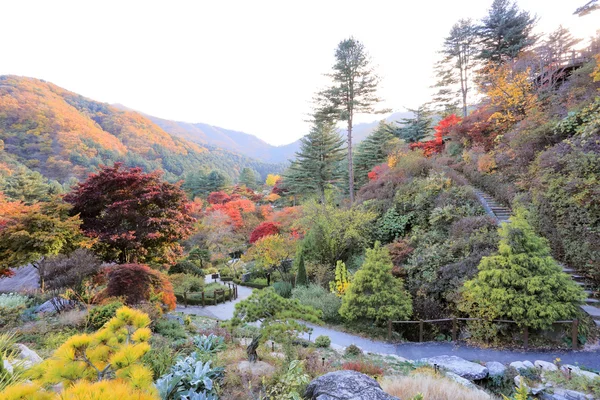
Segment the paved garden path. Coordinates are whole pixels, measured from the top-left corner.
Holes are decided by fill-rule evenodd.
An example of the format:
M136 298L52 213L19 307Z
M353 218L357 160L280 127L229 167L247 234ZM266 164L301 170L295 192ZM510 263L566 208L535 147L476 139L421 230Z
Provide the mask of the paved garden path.
M178 303L175 312L182 312L186 314L192 314L219 319L220 320L227 320L232 318L234 313L235 305L242 300L250 296L252 289L244 286L238 285L238 297L237 299L216 305L198 306L191 306L185 307ZM204 280L207 284L216 281L207 275ZM216 282L227 284L219 279Z
M318 335L326 335L330 337L333 346L344 347L354 344L367 352L397 355L412 360L442 355L453 355L473 361L498 361L504 363L528 360L532 361L543 360L551 362L557 357L561 358L562 363L578 364L591 368L600 370L600 348L594 351L555 351L547 352L486 349L462 345L456 346L451 343L432 342L420 343L409 343L392 344L384 342L371 340L358 336L328 328L306 323L313 329L310 338L313 342ZM232 318L235 304L252 294L252 289L242 286L238 286L238 299L233 301L220 304L216 306L189 306L185 308L179 305L176 310L186 313L216 318L220 320L226 320ZM308 339L308 334L304 334L304 338Z

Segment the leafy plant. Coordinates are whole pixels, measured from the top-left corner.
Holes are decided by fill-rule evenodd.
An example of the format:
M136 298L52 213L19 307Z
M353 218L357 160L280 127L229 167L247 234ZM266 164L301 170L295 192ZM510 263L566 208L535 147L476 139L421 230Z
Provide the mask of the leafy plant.
M363 354L362 350L357 346L353 344L352 344L347 347L346 348L344 353L345 355L354 356L359 356Z
M299 360L292 360L289 364L286 371L277 379L277 383L268 388L267 392L268 398L288 400L301 400L304 387L310 382L310 376L305 373L303 361Z
M196 336L193 340L198 352L205 354L212 354L216 353L225 349L225 340L223 337L212 334L208 335L208 336L204 335L200 336Z
M105 325L105 323L112 319L115 315L117 310L121 308L124 305L119 301L113 301L113 302L95 307L89 310L88 314L86 318L86 322L89 327L96 330L99 329Z
M273 288L277 294L284 298L290 298L292 295L292 290L293 288L291 283L287 282L280 281L273 284Z
M328 336L324 335L319 335L315 340L315 344L317 347L326 348L330 346L331 344L331 340Z
M172 340L178 340L187 338L187 334L184 327L176 320L162 318L154 323L153 330L157 333L163 336Z
M10 293L6 294L2 293L4 294L0 294L0 308L9 308L26 307L28 300L29 297L14 293Z
M340 322L341 316L339 315L339 311L342 302L339 297L318 285L312 284L306 287L302 286L298 286L292 290L292 298L297 300L302 304L313 308L322 312L322 319L326 322L335 323Z

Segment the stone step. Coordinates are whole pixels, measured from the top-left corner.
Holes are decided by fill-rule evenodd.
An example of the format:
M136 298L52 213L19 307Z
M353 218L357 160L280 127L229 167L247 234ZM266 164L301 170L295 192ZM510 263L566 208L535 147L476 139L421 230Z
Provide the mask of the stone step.
M594 320L595 325L599 327L600 327L600 320Z
M570 274L570 275L572 279L580 281L585 279L587 277L575 274Z
M593 298L589 297L585 299L585 302L588 304L600 304L600 300Z
M594 294L593 293L591 290L584 290L584 293L590 297Z
M563 266L563 272L568 273L573 273L577 272L575 270L571 268L565 267L561 264L559 263L560 266Z
M600 319L600 308L589 305L581 305L580 308L595 319Z
M574 282L580 286L584 287L588 286L588 284L584 282L576 281Z

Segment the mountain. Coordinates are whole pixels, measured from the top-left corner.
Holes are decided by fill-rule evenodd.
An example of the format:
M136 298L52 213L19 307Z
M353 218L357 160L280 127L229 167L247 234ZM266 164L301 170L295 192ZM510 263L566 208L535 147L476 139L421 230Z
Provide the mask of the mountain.
M253 135L246 133L227 129L202 123L193 123L167 120L144 114L149 119L164 130L172 135L205 145L210 145L236 152L266 162L277 163L286 162L294 157L300 146L300 140L281 146L273 146ZM363 140L377 127L379 119L372 122L356 124L353 131L354 142L358 143ZM393 122L411 116L411 112L397 112L384 119L389 122ZM118 108L130 110L121 105L113 105ZM340 134L345 137L345 131L340 129Z
M281 171L283 166L261 162L254 159L212 146L204 146L173 134L168 133L154 122L137 112L121 109L89 99L42 80L8 75L0 77L0 175L8 173L18 167L24 167L41 173L48 178L63 183L83 178L101 164L121 162L128 166L139 166L148 171L158 169L163 170L167 179L176 180L182 177L185 173L200 169L209 170L218 169L235 180L244 167L250 167L263 176Z

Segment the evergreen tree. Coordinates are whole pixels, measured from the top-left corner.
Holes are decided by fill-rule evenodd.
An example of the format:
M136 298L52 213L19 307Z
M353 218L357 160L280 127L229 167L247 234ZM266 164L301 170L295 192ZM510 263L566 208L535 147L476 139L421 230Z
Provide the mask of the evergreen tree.
M303 253L301 250L298 259L298 263L296 279L296 286L308 286L309 283L305 266Z
M521 52L535 44L537 37L531 34L537 18L531 16L528 12L519 10L516 4L510 0L494 0L487 16L483 18L482 24L479 28L480 41L482 48L479 58L494 64L501 64L507 61L515 59Z
M376 95L380 79L375 73L363 44L352 37L339 43L335 53L336 62L333 67L333 73L327 75L333 80L333 86L319 93L317 97L318 107L315 117L317 121L345 121L347 125L347 143L348 175L350 202L354 203L354 172L352 156L352 138L353 120L356 113L372 114L390 112L384 109L376 110L373 106L382 100Z
M11 175L3 179L0 178L0 189L8 199L15 201L22 201L26 204L32 204L41 201L49 201L54 194L58 194L62 192L62 187L49 184L47 179L43 175L38 172L32 172L24 168L20 168Z
M417 109L407 109L415 115L411 118L404 118L397 122L401 124L402 126L396 129L395 133L399 138L404 140L409 143L415 143L420 141L428 136L432 133L432 123L431 112L427 109L426 105L422 105Z
M357 153L355 159L355 172L357 184L361 185L367 182L367 174L371 171L373 167L386 161L390 142L394 137L392 127L384 121L381 121L376 129L364 140L360 143L357 149Z
M239 180L239 183L249 188L254 190L256 188L257 176L253 170L251 168L245 167L241 172Z
M460 99L463 117L467 117L468 101L468 97L471 81L470 74L476 49L477 33L477 29L474 23L469 19L462 19L452 27L448 36L445 38L443 47L441 51L443 58L437 66L438 83L434 86L440 88L434 101L444 106L445 111L451 114L452 109L457 103L457 94ZM458 85L458 91L453 89Z
M221 172L216 170L212 170L208 175L206 179L205 194L218 191L224 188L229 183L227 177Z
M336 166L345 156L344 141L337 133L334 124L324 121L315 123L310 133L301 139L301 144L300 151L296 153L296 162L290 168L291 174L287 177L296 184L296 188L299 192L314 191L317 193L322 203L325 202L325 191L326 187L337 179L336 173Z
M391 319L400 320L408 318L412 313L412 303L409 293L405 291L402 279L394 278L391 272L393 265L388 250L377 241L373 249L367 249L364 263L355 274L352 281L343 298L341 307L339 311L341 316L350 321L363 319L374 320L377 324L382 324Z
M487 320L500 319L515 320L521 327L526 326L537 329L546 328L556 321L572 318L576 313L578 304L586 298L581 288L564 272L560 266L550 255L550 250L546 239L537 235L527 221L524 210L517 210L516 215L512 216L510 222L499 227L500 242L497 254L483 258L478 266L479 272L475 279L465 282L461 309L473 317L483 318Z

